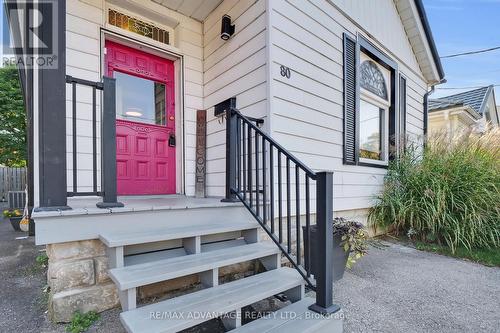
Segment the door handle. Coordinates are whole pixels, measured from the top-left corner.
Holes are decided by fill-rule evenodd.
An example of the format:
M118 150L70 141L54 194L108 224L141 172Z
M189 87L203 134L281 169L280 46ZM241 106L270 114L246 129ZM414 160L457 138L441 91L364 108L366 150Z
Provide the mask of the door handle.
M168 142L169 147L175 147L176 145L176 138L174 133L170 133L169 137Z

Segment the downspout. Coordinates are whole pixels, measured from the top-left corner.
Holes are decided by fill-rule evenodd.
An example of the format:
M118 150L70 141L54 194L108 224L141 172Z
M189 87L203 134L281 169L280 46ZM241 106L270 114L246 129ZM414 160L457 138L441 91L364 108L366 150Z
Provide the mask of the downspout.
M425 93L424 97L423 108L424 117L423 121L423 125L424 143L428 142L427 141L428 125L428 102L429 96L435 91L435 87L434 84L431 88L431 90Z

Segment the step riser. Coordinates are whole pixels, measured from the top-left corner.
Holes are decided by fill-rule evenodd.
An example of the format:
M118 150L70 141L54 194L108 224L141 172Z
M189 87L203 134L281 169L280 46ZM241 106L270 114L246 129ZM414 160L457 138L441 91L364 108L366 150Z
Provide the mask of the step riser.
M163 241L124 246L124 255L126 256L152 252L173 249L183 247L187 249L191 246L189 242L192 242L195 238L191 237L187 238ZM232 240L242 237L249 243L253 243L259 241L259 234L258 229L251 229L253 230L238 231L201 236L199 243L202 245L217 242ZM193 254L198 252L189 252Z
M238 237L245 234L251 230L259 229L260 226L255 222L243 222L241 223L232 223L228 224L224 223L199 224L183 226L176 226L170 227L165 225L161 228L153 229L148 229L136 232L123 232L103 233L98 238L108 247L128 246L126 247L169 241L173 241L193 237L200 236L203 242L212 242L228 238Z

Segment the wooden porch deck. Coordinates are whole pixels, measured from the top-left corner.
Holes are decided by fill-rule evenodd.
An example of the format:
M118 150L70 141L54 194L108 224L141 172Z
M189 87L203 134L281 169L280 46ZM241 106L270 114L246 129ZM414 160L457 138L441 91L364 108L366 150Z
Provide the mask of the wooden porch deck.
M72 208L71 210L40 211L32 213L34 218L64 216L85 215L94 214L104 214L160 210L188 209L193 208L211 208L233 206L236 204L221 202L222 197L215 197L199 198L181 195L157 195L155 196L122 196L118 197L118 201L123 203L125 207L115 208L97 208L95 204L103 200L101 197L78 197L68 198L68 206Z
M242 203L222 203L220 197L200 198L189 197L181 195L169 195L167 196L143 196L137 197L127 196L117 198L126 206L118 208L97 208L96 203L101 201L101 197L91 197L69 198L68 205L73 209L67 210L45 211L34 212L31 217L35 220L36 236L36 242L38 245L92 239L98 239L100 234L108 232L135 232L146 230L155 230L170 227L186 225L203 225L209 218L222 224L229 224L239 221L255 222L253 218L244 207Z

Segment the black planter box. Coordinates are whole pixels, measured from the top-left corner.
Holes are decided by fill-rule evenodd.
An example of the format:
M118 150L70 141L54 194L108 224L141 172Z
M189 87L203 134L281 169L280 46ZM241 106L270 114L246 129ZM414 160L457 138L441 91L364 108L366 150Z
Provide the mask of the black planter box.
M28 235L31 236L35 236L35 224L33 219L30 219L29 222L29 231Z
M333 256L332 264L333 270L333 280L337 281L343 278L348 257L350 253L343 251L345 250L341 247L342 237L340 234L333 234L333 246L332 250ZM317 240L317 229L315 225L311 225L310 228L311 243L310 252L310 259L311 273L316 276L318 261L318 256L315 244L316 244ZM307 232L305 227L303 226L304 244L307 249L309 242Z
M12 226L15 231L23 231L20 228L20 223L22 219L22 217L10 217L10 221Z

